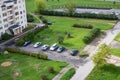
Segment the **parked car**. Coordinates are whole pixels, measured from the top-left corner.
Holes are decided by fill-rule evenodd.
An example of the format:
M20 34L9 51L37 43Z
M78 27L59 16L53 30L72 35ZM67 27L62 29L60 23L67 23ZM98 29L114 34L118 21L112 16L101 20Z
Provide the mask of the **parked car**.
M80 51L76 50L71 50L70 53L73 57L74 56Z
M58 44L56 43L54 44L50 47L51 52L52 51L53 51L57 49L58 48Z
M36 42L33 47L35 48L39 47L42 43L40 42Z
M23 45L24 47L30 44L32 42L29 40L27 41L25 41Z
M50 46L46 44L47 45L43 45L42 48L43 51L46 51Z
M58 48L57 51L58 52L60 53L61 52L65 50L65 47L62 46Z

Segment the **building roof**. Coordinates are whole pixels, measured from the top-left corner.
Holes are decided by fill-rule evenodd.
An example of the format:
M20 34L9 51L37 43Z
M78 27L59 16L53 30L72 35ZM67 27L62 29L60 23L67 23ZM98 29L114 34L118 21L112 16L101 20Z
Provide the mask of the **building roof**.
M14 29L20 26L21 25L14 25L10 27L8 28L10 29Z

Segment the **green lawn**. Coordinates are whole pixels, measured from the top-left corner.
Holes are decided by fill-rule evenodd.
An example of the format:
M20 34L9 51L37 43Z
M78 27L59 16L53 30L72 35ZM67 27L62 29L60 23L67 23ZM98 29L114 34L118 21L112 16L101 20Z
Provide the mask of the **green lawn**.
M72 0L77 3L78 6L82 6L87 7L85 6L89 7L93 7L104 8L111 8L109 7L114 8L120 8L119 4L120 6L120 2L116 2L116 4L112 4L114 3L112 2L101 0ZM53 0L49 0L47 1L48 7L49 8L59 8L59 6L64 6L65 3L69 1L70 0L59 0L59 3L57 0L51 1ZM34 12L35 10L35 2L34 1L36 0L26 0L27 10L27 11Z
M116 21L101 20L95 19L88 19L76 18L60 17L45 17L49 20L47 21L53 22L53 25L37 34L35 37L34 42L40 41L44 44L50 44L50 45L57 42L58 36L62 36L61 35L65 37L63 45L64 46L71 49L82 49L87 45L85 44L84 44L82 40L83 40L83 37L89 33L90 29L76 28L75 28L71 26L75 23L84 24L90 24L94 26L94 28L101 28L102 30L111 29ZM67 38L65 33L67 32L72 33L70 34L74 37L72 38Z
M120 32L115 38L114 40L120 42Z
M41 76L40 78L41 75L46 75L48 79L48 80L52 80L52 79L63 67L67 66L67 63L63 62L54 61L48 60L42 60L27 56L18 54L9 54L10 57L9 58L5 58L5 56L1 55L0 56L0 80L13 80L12 77L12 73L13 75L16 71L17 72L21 74L14 80L41 80ZM17 60L17 62L13 62L11 66L7 67L2 67L1 64L2 63L6 61L10 61L11 62L13 60ZM55 73L53 74L48 72L48 67L53 67L55 71Z
M111 50L111 54L115 55L120 57L120 48L112 48Z
M101 67L96 66L86 79L87 80L120 80L120 67L117 67L111 64L106 64L108 65L105 65Z

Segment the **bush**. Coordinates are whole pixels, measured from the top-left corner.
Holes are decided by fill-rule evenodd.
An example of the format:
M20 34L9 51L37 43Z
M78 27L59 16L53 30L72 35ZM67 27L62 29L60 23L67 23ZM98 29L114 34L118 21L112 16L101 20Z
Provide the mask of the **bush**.
M79 55L81 57L85 57L89 56L89 53L86 51L81 51Z
M68 69L70 70L62 76L60 80L70 80L70 79L75 73L75 69L74 68L70 68L72 69Z
M66 16L71 17L84 18L90 18L101 19L114 20L118 20L118 17L114 14L102 14L88 13L76 13L69 15L69 13L61 12L56 11L52 11L44 10L45 11L41 11L40 14L52 16Z
M92 29L93 27L93 26L89 24L73 24L72 28L73 27L79 28L83 28Z
M50 73L54 73L55 72L53 67L48 67L48 72Z
M22 46L24 44L25 40L22 38L21 38L15 42L15 46Z
M1 35L2 40L8 40L13 37L7 33L5 33Z
M27 15L27 22L34 22L34 17L32 15L28 14Z
M16 53L25 55L35 57L39 59L47 60L48 58L48 56L44 54L39 54L30 52L24 51L18 49L10 48L5 48L5 50L12 53Z
M84 36L83 41L84 43L88 44L94 40L92 39L94 39L98 36L100 35L101 31L99 28L97 28L93 29L87 36Z
M41 75L41 79L44 80L48 80L46 75Z

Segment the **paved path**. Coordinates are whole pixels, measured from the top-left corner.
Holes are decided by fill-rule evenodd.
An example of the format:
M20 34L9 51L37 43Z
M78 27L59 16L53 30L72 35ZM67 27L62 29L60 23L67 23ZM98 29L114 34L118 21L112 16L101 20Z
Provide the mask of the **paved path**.
M94 51L89 54L91 55L87 58L88 62L82 66L80 66L76 73L71 79L72 80L85 80L86 76L87 77L94 67L95 66L91 59L92 56L94 56L92 55L96 53L99 48L100 45L104 43L108 45L112 42L115 37L120 31L120 22L118 22L112 30L108 31L106 36L100 43L99 45L98 43L98 45Z
M73 66L69 64L69 65L62 69L52 80L60 80L60 79L69 69L73 68Z

